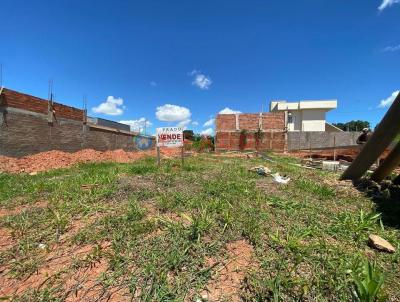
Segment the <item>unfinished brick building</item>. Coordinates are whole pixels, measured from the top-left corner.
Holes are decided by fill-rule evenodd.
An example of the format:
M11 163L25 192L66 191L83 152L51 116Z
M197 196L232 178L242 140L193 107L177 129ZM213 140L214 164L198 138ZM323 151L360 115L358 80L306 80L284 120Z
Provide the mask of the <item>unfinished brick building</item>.
M216 151L239 150L270 150L283 152L286 147L286 133L285 112L268 113L243 114L218 114L216 120Z
M98 124L95 118L88 118L84 110L68 106L4 88L0 88L0 155L19 157L46 151L57 150L72 152L88 148L101 151L120 149L127 151L137 151L136 137L141 137L138 133L125 130L118 129L114 124L119 124L111 121L105 126ZM147 137L151 142L150 147L154 146L154 137Z

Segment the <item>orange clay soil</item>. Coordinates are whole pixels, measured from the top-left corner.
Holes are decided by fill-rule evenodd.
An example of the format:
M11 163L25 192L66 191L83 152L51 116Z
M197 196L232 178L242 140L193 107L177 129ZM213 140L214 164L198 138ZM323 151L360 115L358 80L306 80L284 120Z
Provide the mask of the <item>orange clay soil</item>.
M66 168L78 163L91 162L111 161L121 163L127 163L149 156L156 156L156 150L129 152L122 150L102 151L98 151L91 149L85 149L72 153L55 150L39 153L19 158L0 156L0 171L15 173L27 172L27 173L47 171L53 169L62 168ZM167 158L180 155L181 150L178 148L162 148L161 151L162 156Z
M207 295L209 301L230 301L237 302L241 301L240 294L242 283L248 271L255 266L253 259L253 246L245 240L239 240L227 244L226 248L227 258L222 262L222 266L218 266L202 295ZM207 265L212 266L216 264L216 259L207 259Z

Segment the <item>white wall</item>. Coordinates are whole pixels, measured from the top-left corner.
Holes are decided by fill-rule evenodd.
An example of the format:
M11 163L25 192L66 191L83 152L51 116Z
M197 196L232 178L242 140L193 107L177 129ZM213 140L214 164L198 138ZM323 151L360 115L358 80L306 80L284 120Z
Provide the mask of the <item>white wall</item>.
M302 110L302 118L303 116L302 125L302 131L325 131L325 118L326 112L325 110L311 109L309 110Z
M325 119L326 114L326 110L320 109L309 109L307 110L296 110L290 111L288 116L292 115L292 123L289 123L288 119L288 131L326 131L325 126L326 122Z
M301 131L302 123L302 112L301 110L297 110L295 111L289 111L290 115L291 113L293 123L288 123L288 131Z

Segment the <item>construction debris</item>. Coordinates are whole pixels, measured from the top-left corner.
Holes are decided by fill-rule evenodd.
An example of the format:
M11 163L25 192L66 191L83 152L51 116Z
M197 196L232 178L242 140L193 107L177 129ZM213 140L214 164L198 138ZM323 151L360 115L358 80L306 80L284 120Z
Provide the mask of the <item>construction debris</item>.
M276 174L272 174L272 178L273 177L275 182L282 184L288 184L291 179L290 178L285 176L282 176L278 173L274 173Z
M339 170L340 164L340 162L338 161L322 161L322 170L333 171L335 172Z
M369 242L370 246L378 250L390 253L394 253L396 250L389 242L377 235L372 234L370 235L369 236Z
M292 164L294 165L305 168L312 169L321 169L327 171L334 171L332 172L342 171L346 170L350 164L350 163L344 160L335 161L329 160L325 160L309 158L307 158L301 160L301 164Z
M260 165L262 166L258 166L252 167L249 171L255 172L259 175L265 176L271 173L272 172L268 167L264 166Z
M268 167L260 165L261 166L256 166L249 169L249 171L256 172L258 175L263 176L271 175L276 183L285 184L287 184L290 180L290 178L288 177L285 176L287 175L281 176L279 173L271 174L272 172Z
M39 243L38 246L38 248L43 250L47 248L47 245L42 243Z

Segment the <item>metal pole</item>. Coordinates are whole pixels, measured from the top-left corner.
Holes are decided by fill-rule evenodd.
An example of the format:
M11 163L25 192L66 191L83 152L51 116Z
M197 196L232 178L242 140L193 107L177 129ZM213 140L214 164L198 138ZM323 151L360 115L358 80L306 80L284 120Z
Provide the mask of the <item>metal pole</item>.
M342 174L341 179L359 179L369 168L396 137L400 132L400 125L399 121L400 111L400 95L399 93L381 122L377 126L375 131L363 148L360 153L345 172Z
M400 165L400 143L398 143L385 160L374 172L371 176L371 179L378 183L380 182L387 176L397 167Z

